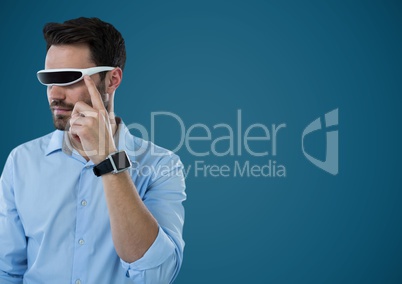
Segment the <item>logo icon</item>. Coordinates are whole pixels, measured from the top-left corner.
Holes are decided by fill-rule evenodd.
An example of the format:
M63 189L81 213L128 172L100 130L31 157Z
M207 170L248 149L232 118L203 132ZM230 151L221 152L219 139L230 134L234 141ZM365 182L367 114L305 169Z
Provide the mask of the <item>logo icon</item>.
M338 108L325 114L326 148L326 156L324 162L308 154L305 150L304 144L304 140L305 136L322 129L322 125L320 117L316 119L307 126L304 130L302 136L302 151L306 158L316 166L321 169L333 175L338 175L338 130L333 130L333 126L338 126Z

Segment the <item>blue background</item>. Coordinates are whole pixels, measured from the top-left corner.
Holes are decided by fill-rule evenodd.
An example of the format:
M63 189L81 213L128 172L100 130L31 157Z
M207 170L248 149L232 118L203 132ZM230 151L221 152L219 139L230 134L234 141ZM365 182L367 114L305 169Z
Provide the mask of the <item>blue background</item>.
M127 124L137 122L149 128L151 112L168 111L180 116L188 128L195 123L203 123L212 129L214 124L227 123L235 128L237 110L241 108L244 127L258 122L266 125L286 123L287 127L279 132L277 155L260 158L249 155L216 157L212 155L200 158L194 157L183 147L178 152L186 166L193 165L196 160L202 160L207 164L232 165L235 160L263 165L270 159L286 166L286 178L242 177L196 177L192 172L187 178L186 220L184 234L186 243L184 264L176 283L402 283L401 173L400 97L401 93L402 7L399 1L318 1L311 1L103 1L3 1L1 5L1 132L0 167L4 165L8 153L17 145L45 134L53 130L45 88L36 81L35 73L44 65L45 45L42 35L43 24L52 21L59 22L80 16L96 16L115 25L125 37L128 56L123 82L116 95L116 111ZM335 108L339 108L339 175L333 176L317 168L304 157L301 148L301 133L310 122ZM167 117L157 120L155 143L168 148L174 148L179 134L178 123ZM323 159L325 134L315 134L305 142L308 152ZM254 150L269 150L269 141L253 143ZM206 142L194 142L194 148L204 152L211 145ZM213 140L223 134L215 131Z

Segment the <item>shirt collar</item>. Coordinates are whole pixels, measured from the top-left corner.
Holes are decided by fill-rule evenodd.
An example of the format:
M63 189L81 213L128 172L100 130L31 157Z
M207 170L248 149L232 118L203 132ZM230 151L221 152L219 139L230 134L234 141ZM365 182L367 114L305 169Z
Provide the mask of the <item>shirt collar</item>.
M62 149L62 144L64 135L64 131L58 130L57 130L53 132L45 153L46 156L52 153Z

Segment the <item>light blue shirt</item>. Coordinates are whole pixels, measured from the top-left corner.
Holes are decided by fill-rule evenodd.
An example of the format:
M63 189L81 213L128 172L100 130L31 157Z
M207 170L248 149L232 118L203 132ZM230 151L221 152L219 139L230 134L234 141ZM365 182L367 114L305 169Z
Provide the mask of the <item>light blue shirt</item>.
M142 258L132 263L127 263L120 259L116 253L112 239L108 212L101 178L94 175L92 161L88 162L74 150L70 150L63 131L59 130L15 148L8 157L0 182L0 283L40 283L75 284L170 283L174 280L180 269L183 257L184 242L182 236L184 213L182 202L186 199L183 166L178 156L151 143L131 135L127 127L121 123L115 136L116 145L119 150L125 150L133 164L130 170L132 179L142 200L159 224L159 232L155 241Z

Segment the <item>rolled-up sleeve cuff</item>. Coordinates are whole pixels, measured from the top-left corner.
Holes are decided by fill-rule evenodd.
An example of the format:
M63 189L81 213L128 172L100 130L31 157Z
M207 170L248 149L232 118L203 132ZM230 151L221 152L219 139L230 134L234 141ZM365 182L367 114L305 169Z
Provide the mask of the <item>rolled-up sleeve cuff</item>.
M127 276L130 276L130 271L138 271L150 269L154 268L159 266L166 261L168 257L175 253L175 247L173 242L163 230L160 226L159 231L157 236L154 242L151 246L142 257L134 262L128 263L120 259L123 267L127 272Z

